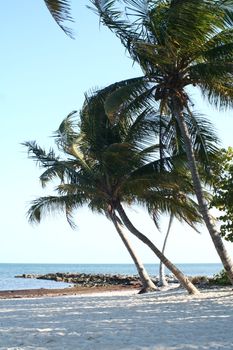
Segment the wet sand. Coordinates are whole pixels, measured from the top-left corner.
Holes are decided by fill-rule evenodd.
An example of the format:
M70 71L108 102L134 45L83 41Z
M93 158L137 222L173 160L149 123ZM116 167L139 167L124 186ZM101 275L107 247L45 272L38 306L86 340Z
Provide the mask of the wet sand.
M110 285L106 286L86 287L72 287L60 289L46 289L44 288L38 289L16 290L0 291L0 299L26 298L50 297L63 296L98 293L118 291L132 290L139 291L140 289L140 285L130 286L119 286Z

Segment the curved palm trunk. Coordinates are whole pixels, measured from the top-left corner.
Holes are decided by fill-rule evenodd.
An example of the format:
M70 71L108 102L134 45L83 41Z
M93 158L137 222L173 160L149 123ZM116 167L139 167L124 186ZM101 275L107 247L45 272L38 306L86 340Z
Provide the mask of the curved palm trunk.
M183 287L187 290L189 294L198 294L199 292L198 290L181 271L166 258L161 252L146 236L136 229L127 216L121 204L119 202L116 208L123 222L130 232L134 235L144 243L151 248L151 249L161 261L175 276L179 281Z
M161 260L160 262L159 273L159 286L167 286L168 284L165 277L165 272L164 265ZM174 215L171 214L169 221L167 232L165 237L162 249L162 254L164 254L166 246L166 245L171 228L174 216Z
M142 284L142 288L139 293L146 293L146 292L158 290L158 289L150 278L143 264L140 259L136 254L133 249L128 239L123 227L120 222L120 221L116 216L114 212L110 212L112 213L109 213L112 221L117 231L128 251L133 260L136 267Z
M201 214L209 232L215 247L220 258L222 262L228 276L233 285L233 263L224 245L223 241L211 219L208 209L207 204L204 199L203 192L199 175L197 168L195 157L188 128L185 121L182 111L177 101L173 101L174 110L173 111L176 118L184 140L186 152L187 157L193 181L194 187L200 210Z

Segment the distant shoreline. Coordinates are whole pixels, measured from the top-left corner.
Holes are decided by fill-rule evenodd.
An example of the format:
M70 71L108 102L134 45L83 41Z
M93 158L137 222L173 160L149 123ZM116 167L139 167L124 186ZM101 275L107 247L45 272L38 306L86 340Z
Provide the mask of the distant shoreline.
M110 292L135 291L136 293L141 291L142 286L139 277L134 275L120 275L98 274L81 274L59 273L40 275L30 274L23 274L14 277L25 279L37 279L57 281L58 283L58 288L32 288L22 289L0 290L0 299L34 298L64 296L73 296L83 294L92 294ZM189 276L190 281L197 286L199 290L207 289L208 290L215 288L222 288L222 286L216 284L215 280L206 276ZM159 288L158 291L162 291L177 288L183 288L175 277L171 275L167 275L166 278L169 286ZM158 287L159 281L158 276L151 279ZM65 282L68 286L62 289L59 285L60 282Z
M47 289L63 289L77 284L77 280L73 280L70 275L65 281L61 283L61 275L68 274L73 275L77 274L96 275L136 276L137 272L133 264L85 264L60 264L0 264L0 291L14 290ZM204 276L211 277L220 272L222 268L222 264L188 264L177 267L187 276ZM146 270L151 277L157 279L159 274L159 264L145 264ZM32 275L30 276L46 275L47 274L57 274L57 277L53 279L36 279L36 277L32 278L14 278L18 275ZM94 282L92 278L92 282L88 286L99 285L99 277ZM122 284L122 280L117 283L117 281L113 281L109 284ZM136 281L131 281L123 283L124 284L135 283ZM171 276L170 272L165 269L165 273L170 276ZM108 285L110 281L105 280L104 284ZM78 283L79 287L82 283Z

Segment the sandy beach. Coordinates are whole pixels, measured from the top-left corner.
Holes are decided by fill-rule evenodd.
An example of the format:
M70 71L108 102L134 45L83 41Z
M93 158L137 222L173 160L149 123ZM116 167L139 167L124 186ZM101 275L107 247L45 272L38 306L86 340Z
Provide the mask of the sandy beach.
M83 294L97 294L107 292L121 291L128 290L135 290L137 293L140 289L139 285L132 286L112 285L105 285L107 286L84 287L80 286L76 287L61 288L55 289L45 289L47 288L34 289L16 290L0 291L0 299L10 299L31 298L46 297L69 296L73 296Z
M215 350L233 350L233 294L232 287L203 290L199 296L190 296L182 289L178 288L142 295L138 295L136 290L107 291L99 293L33 298L13 298L0 300L0 350L45 350L49 349L80 350L202 350L210 349Z

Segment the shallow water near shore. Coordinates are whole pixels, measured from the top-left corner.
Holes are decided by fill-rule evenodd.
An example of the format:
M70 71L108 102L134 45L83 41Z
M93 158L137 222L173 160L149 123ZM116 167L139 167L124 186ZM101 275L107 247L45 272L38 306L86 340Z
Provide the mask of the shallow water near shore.
M137 274L134 264L13 264L6 264L2 263L0 266L0 290L13 290L26 289L49 288L53 289L58 288L66 288L69 284L60 282L48 281L44 280L28 279L15 278L16 275L24 274L41 274L61 272L91 273L96 274L112 274L133 275ZM216 264L177 264L184 274L191 276L198 275L212 276L214 274L218 273L222 268L222 264L214 263ZM151 276L157 276L159 271L159 264L144 264L147 270Z

